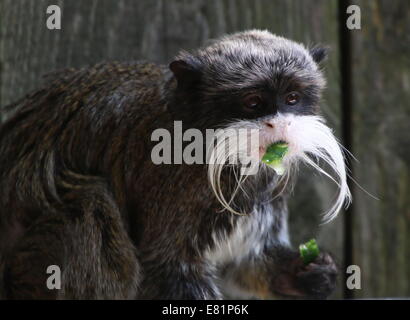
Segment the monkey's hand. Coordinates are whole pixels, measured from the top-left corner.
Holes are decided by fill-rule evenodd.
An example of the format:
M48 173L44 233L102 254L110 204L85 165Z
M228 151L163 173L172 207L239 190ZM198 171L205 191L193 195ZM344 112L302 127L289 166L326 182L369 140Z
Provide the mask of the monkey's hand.
M284 296L314 299L324 299L332 293L336 285L337 271L336 265L332 257L327 253L321 253L314 261L306 265L303 262L299 255L294 257L277 273L273 280L273 289L276 293Z

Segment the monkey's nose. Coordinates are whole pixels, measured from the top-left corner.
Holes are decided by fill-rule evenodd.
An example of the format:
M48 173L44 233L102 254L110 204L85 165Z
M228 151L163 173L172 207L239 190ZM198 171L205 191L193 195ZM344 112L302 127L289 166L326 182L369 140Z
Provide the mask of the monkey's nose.
M265 125L270 129L274 129L274 125L273 124L269 122L265 122Z

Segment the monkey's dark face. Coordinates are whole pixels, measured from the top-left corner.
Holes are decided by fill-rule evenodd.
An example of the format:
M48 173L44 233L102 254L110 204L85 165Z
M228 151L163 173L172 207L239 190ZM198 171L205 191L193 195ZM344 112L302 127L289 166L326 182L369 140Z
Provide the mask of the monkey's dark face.
M229 88L224 87L220 88L215 84L212 94L202 96L203 106L210 113L214 113L218 114L217 121L222 121L237 119L264 119L274 116L278 113L290 113L302 115L313 115L317 113L320 96L321 87L313 82L308 81L294 74L287 74L281 70L277 70L271 73L269 79L263 79L263 77L242 87L237 87L233 86Z
M324 79L317 65L325 56L325 50L320 48L313 49L309 51L302 46L286 39L274 36L268 32L252 31L223 38L192 55L184 53L170 65L178 80L180 94L190 101L190 105L195 104L195 110L190 111L197 115L199 121L205 122L211 127L235 119L262 119L273 116L279 112L303 115L312 115L317 113L321 92L325 83Z
M188 116L190 124L202 128L255 129L258 133L258 149L251 151L251 157L256 158L262 167L267 167L259 161L270 145L279 141L287 143L288 151L282 161L288 172L300 159L318 170L324 172L308 155L325 160L338 176L340 191L336 202L328 213L328 218L334 217L350 194L347 186L344 159L340 147L331 130L318 115L320 95L326 83L318 65L326 56L325 49L319 48L308 50L302 45L274 35L266 31L249 31L225 37L198 51L194 54L182 53L177 60L171 63L170 67L177 79L178 85L176 92L181 120ZM222 163L211 166L209 176L213 187L218 186L221 168L225 165L224 161L233 155L246 153L247 144L238 140L229 145L238 148L225 154L217 153ZM218 188L213 188L219 200L224 196L220 194ZM228 203L221 201L225 207L229 209ZM224 138L232 138L232 133Z

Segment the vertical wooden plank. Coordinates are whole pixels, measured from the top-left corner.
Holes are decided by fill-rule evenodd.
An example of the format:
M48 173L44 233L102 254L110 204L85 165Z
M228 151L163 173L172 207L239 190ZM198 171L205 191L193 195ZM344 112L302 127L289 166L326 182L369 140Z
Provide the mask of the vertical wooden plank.
M185 0L91 0L87 1L61 0L2 0L0 27L0 62L2 66L0 77L0 106L4 106L37 86L41 75L52 70L69 66L76 67L112 59L121 60L144 59L167 64L180 49L191 49L203 44L207 39L217 37L223 34L254 28L267 29L274 33L308 44L324 43L333 49L324 69L329 83L323 101L322 110L330 125L340 134L340 92L339 88L337 0L306 1L302 0ZM291 201L291 232L293 243L297 244L315 236L325 248L333 252L338 260L342 262L343 244L343 221L340 216L332 223L319 228L320 214L328 208L335 189L322 177L315 177L311 171L303 170ZM51 4L59 4L63 12L62 30L46 30L46 7ZM340 297L340 290L335 297Z
M0 13L0 61L2 67L0 77L0 105L3 106L13 101L38 85L42 75L48 72L70 66L79 67L107 60L126 60L145 59L157 62L165 60L163 34L163 18L162 1L97 0L83 1L51 0L1 0L2 9ZM46 26L46 8L52 4L60 5L62 12L62 30L48 30Z
M353 43L353 87L354 91L353 118L354 153L361 163L356 163L355 170L358 182L367 190L378 197L378 202L356 187L354 191L355 206L354 219L354 260L362 269L362 290L356 292L357 297L410 296L410 137L410 2L397 0L379 1L355 1L361 7L362 19L362 30L352 31Z

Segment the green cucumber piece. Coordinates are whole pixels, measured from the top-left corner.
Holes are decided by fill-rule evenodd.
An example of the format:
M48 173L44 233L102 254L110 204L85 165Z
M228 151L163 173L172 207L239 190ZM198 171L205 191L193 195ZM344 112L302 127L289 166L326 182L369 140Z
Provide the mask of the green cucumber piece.
M305 265L306 265L312 262L318 257L319 253L319 249L315 239L312 239L307 242L303 244L300 245L299 248L300 255Z
M269 146L261 160L261 161L270 166L275 170L278 175L282 175L284 173L285 169L282 163L282 160L288 150L288 144L284 143L274 143Z

